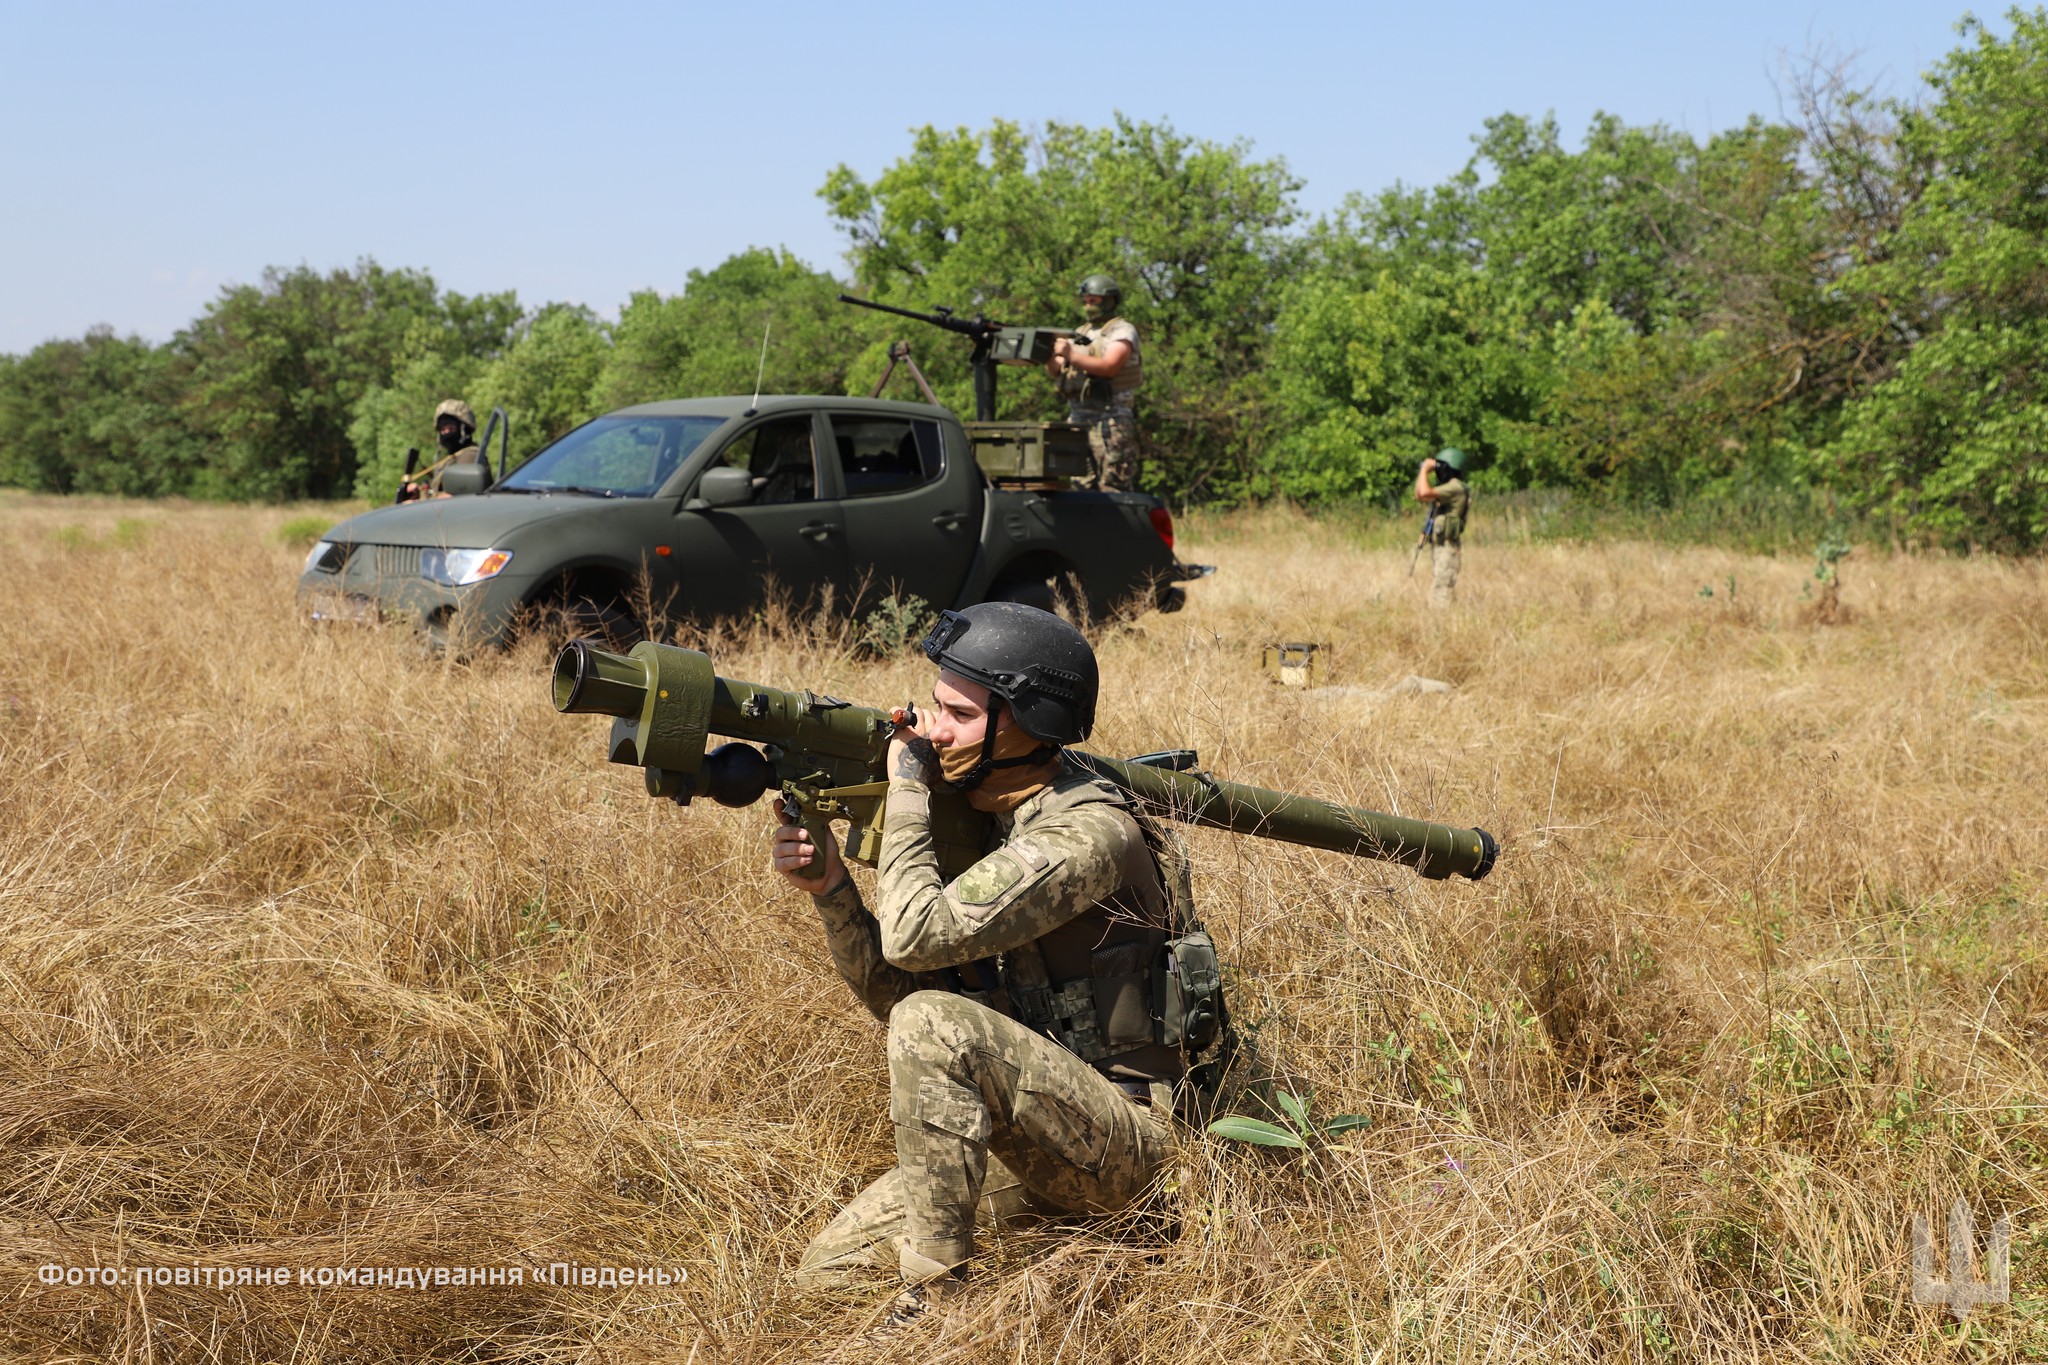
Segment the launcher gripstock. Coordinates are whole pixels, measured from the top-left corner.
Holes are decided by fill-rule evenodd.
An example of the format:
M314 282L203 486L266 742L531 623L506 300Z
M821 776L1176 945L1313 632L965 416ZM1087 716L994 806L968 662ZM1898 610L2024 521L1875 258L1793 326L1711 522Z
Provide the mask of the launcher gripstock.
M750 805L774 787L816 836L834 818L851 822L843 846L845 857L873 866L881 851L886 751L896 725L891 713L804 691L793 692L715 676L709 655L645 641L623 656L576 641L559 652L553 671L553 701L558 712L614 716L608 752L611 762L644 767L647 793L686 804L699 795L733 807ZM1068 750L1078 765L1132 795L1150 812L1182 822L1407 865L1428 879L1485 877L1499 854L1489 833L1394 816L1215 779L1194 769L1194 751L1177 750L1126 761ZM931 805L933 836L942 872L950 879L977 861L987 849L992 819L951 792L934 791ZM737 741L706 751L711 734L735 737Z

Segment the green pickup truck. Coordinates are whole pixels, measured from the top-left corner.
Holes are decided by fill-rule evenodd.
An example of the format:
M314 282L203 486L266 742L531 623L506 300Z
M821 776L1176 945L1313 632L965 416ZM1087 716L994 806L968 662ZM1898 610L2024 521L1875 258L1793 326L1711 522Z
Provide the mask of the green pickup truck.
M406 618L437 646L503 645L536 611L553 610L579 632L626 642L663 620L745 617L778 589L796 604L860 612L892 592L946 608L999 599L1050 606L1057 591L1079 596L1094 617L1135 608L1177 609L1185 598L1178 584L1203 572L1175 560L1171 515L1149 495L1077 490L1045 477L1009 480L990 476L976 457L1015 432L963 424L950 410L928 404L819 396L694 398L632 406L595 419L553 442L485 491L376 509L337 524L313 547L298 585L300 597L320 619ZM484 484L488 467L469 466L457 488Z

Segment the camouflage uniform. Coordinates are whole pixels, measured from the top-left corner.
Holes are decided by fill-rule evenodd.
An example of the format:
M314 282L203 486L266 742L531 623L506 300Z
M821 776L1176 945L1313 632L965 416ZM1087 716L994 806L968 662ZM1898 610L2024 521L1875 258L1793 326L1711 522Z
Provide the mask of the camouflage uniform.
M1460 479L1455 477L1434 485L1437 493L1431 539L1432 579L1431 604L1441 607L1452 604L1460 564L1461 539L1471 500L1468 486Z
M438 494L441 490L442 474L450 465L475 463L483 456L480 448L472 441L436 460L426 473L428 494ZM438 405L435 412L435 421L437 425L443 416L453 416L459 420L473 433L476 425L473 411L463 400L449 399Z
M1098 326L1086 323L1083 330L1092 338L1086 346L1076 345L1078 353L1100 357L1112 342L1123 341L1132 349L1118 375L1105 379L1069 370L1061 377L1059 391L1069 401L1069 421L1086 425L1097 465L1097 486L1108 490L1133 491L1137 486L1141 454L1134 409L1135 393L1142 383L1142 362L1138 332L1134 325L1118 316Z
M1179 1051L1156 1043L1149 983L1170 919L1168 896L1146 835L1115 789L1067 766L1057 781L996 822L1007 837L949 886L942 878L930 834L929 787L900 777L890 784L878 882L880 910L870 915L850 880L814 900L825 924L836 967L871 1011L885 1020L898 1163L836 1216L806 1251L800 1271L814 1278L861 1266L893 1266L915 1283L970 1258L977 1212L985 1218L1115 1211L1142 1195L1170 1152L1173 1087L1185 1070ZM1049 1010L1053 1021L1041 1032L1018 1019Z

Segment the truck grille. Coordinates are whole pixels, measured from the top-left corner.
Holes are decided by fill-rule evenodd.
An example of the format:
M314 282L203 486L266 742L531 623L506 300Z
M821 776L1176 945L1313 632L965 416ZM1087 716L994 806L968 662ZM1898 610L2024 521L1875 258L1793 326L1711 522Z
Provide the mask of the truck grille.
M419 577L421 567L421 549L413 546L368 545L358 547L358 554L366 549L372 552L370 566L377 577L382 579Z

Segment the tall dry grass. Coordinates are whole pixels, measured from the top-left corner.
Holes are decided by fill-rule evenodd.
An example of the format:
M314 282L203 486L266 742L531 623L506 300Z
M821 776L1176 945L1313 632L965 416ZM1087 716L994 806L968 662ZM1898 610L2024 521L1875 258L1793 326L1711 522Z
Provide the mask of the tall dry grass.
M1433 616L1398 555L1337 526L1276 514L1183 521L1184 550L1223 566L1181 613L1105 634L1102 751L1193 745L1223 775L1495 830L1506 852L1487 882L1421 883L1402 869L1196 832L1197 893L1234 966L1234 1004L1265 1061L1312 1085L1318 1111L1370 1113L1373 1127L1296 1157L1187 1136L1168 1189L1126 1223L1012 1232L993 1241L963 1325L912 1335L875 1358L1054 1361L1988 1361L2048 1354L2043 833L2048 831L2048 586L2039 563L1853 556L1844 567L1847 624L1813 625L1801 598L1811 565L1700 549L1489 543L1477 528L1458 610ZM418 657L398 631L319 631L294 609L290 512L5 498L0 517L0 1338L12 1358L33 1361L804 1360L870 1322L876 1293L800 1290L787 1276L809 1235L891 1157L878 1029L833 976L808 906L764 870L764 812L658 807L600 753L600 724L551 712L537 646L466 665ZM686 1269L682 1287L44 1286L37 1266L542 1266L555 1261ZM1907 1220L1957 1197L2014 1219L2013 1302L1957 1324L1907 1294ZM835 628L768 622L708 640L723 673L890 703L927 685L916 659L863 660ZM1258 676L1260 643L1323 640L1331 687L1302 693ZM1401 693L1409 674L1455 683L1447 697Z

